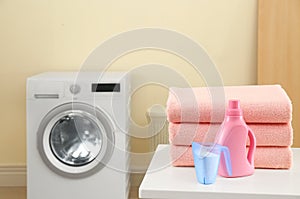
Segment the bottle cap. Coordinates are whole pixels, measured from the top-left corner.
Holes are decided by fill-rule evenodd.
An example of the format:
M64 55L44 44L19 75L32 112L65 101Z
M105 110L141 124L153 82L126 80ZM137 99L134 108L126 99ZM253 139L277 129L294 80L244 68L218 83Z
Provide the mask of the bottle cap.
M242 116L242 111L240 107L240 101L238 100L229 100L229 103L228 108L226 114L228 116Z
M229 100L229 108L232 109L239 109L240 107L239 100Z

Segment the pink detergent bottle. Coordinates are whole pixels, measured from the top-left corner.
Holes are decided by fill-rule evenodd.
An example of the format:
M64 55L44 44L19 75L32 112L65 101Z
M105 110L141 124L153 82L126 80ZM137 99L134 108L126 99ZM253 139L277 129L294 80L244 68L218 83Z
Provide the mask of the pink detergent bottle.
M250 128L248 127L243 118L242 111L240 107L239 100L229 100L229 105L226 112L225 118L218 134L218 144L228 147L230 153L232 168L232 175L230 176L228 174L224 157L221 157L219 169L218 174L223 177L239 177L251 175L254 173L254 156L256 145L256 140L254 135ZM248 153L246 147L248 136L250 143Z

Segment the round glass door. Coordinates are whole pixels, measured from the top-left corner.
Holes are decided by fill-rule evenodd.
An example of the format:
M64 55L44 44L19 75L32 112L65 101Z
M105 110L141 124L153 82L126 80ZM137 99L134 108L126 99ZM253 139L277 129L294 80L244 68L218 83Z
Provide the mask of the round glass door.
M49 140L51 149L58 160L68 165L73 166L81 166L89 163L95 159L101 150L102 144L102 136L103 130L90 118L82 114L78 113L69 113L61 118L56 122L51 130Z
M83 103L66 103L52 109L42 120L39 127L37 135L37 146L42 159L49 168L58 174L61 175L73 178L82 178L93 174L101 170L109 161L114 150L114 142L115 127L112 120L107 113L100 109Z

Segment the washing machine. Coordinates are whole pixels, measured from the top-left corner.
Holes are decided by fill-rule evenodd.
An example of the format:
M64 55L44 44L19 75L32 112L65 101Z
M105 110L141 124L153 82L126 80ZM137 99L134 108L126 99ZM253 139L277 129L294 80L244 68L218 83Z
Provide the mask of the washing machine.
M27 79L27 187L27 199L100 199L123 199L128 198L129 182L129 146L128 125L129 121L130 79L124 72L51 72L37 75Z

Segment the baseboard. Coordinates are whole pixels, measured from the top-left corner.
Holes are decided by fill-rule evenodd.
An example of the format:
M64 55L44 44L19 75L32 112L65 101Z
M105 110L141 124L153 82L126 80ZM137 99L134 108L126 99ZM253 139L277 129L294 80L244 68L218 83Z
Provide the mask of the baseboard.
M26 166L24 165L0 165L0 187L25 187L26 185Z

